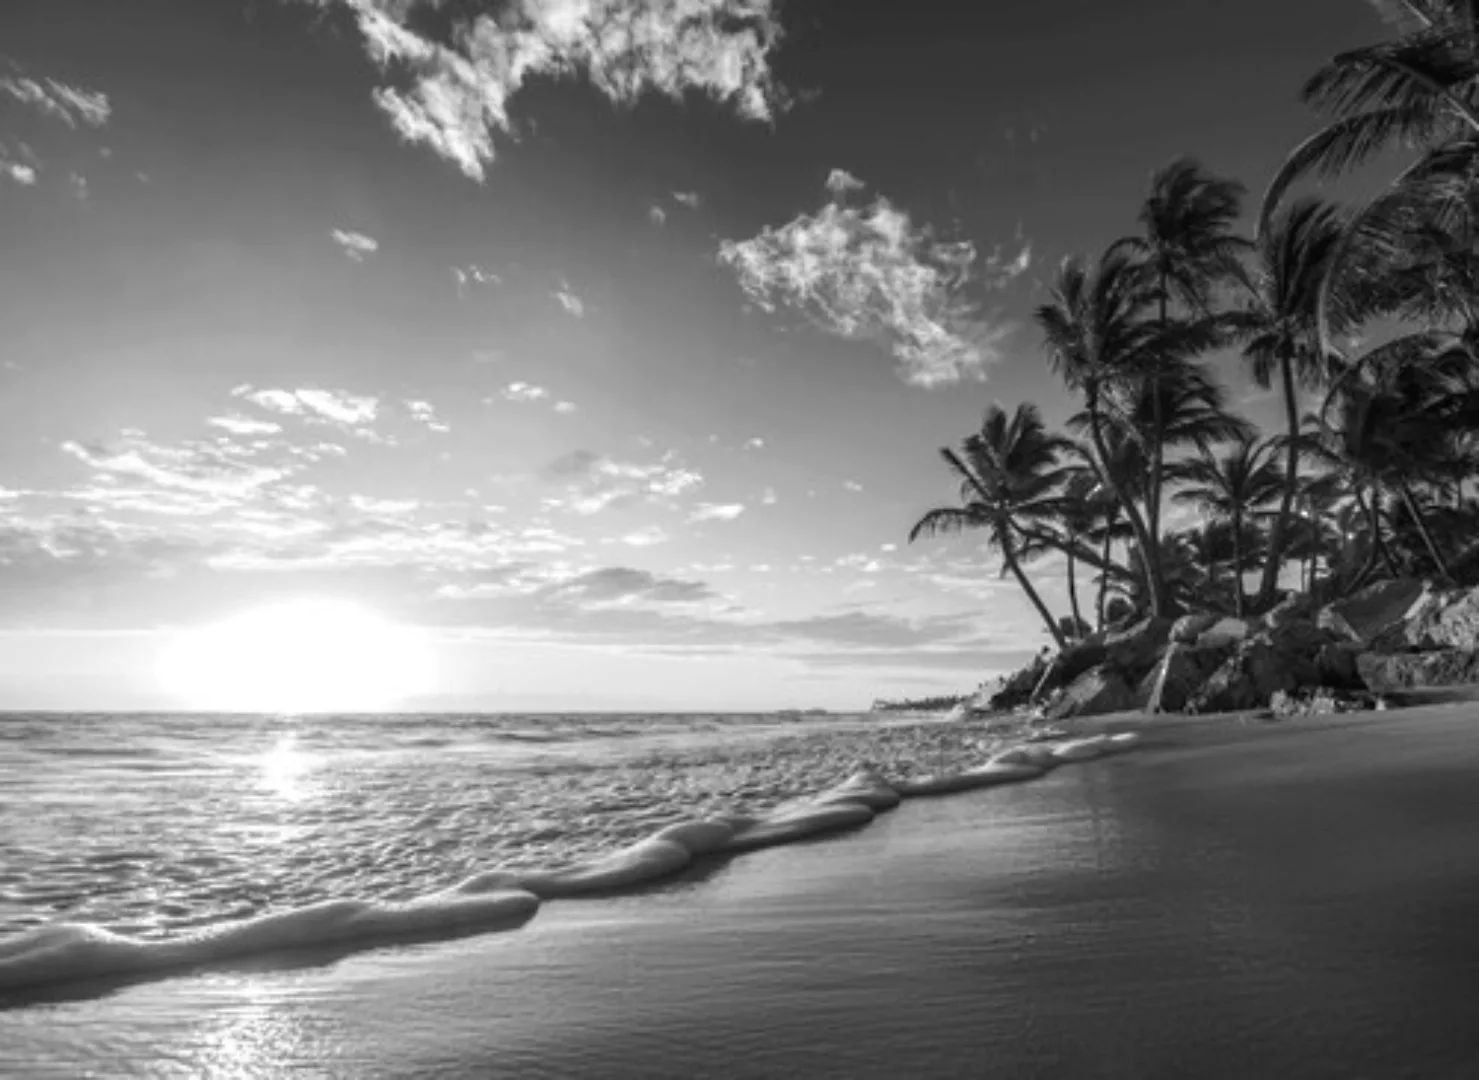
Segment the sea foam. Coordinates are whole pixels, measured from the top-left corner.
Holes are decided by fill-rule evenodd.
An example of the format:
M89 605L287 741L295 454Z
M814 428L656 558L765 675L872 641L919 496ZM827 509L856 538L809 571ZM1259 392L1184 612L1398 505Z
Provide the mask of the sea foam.
M106 977L131 977L198 967L249 956L329 946L371 947L391 942L515 928L533 918L543 901L612 893L656 882L680 872L697 858L745 852L862 826L906 798L936 795L1031 779L1062 763L1081 762L1133 748L1139 736L1129 733L1049 743L1028 743L997 753L979 766L950 774L893 781L867 767L816 795L781 806L765 816L717 815L670 825L618 851L563 867L527 870L495 869L473 875L447 889L404 903L349 899L331 900L213 926L166 939L137 938L89 924L61 923L40 927L0 941L0 994Z

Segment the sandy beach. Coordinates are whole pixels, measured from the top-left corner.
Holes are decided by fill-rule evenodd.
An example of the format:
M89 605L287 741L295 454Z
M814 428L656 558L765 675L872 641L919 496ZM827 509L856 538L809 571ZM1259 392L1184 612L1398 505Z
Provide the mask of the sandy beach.
M857 832L700 864L676 880L617 898L551 902L527 926L504 933L341 956L301 955L145 983L58 989L49 1003L0 1013L0 1074L22 1076L688 1077L869 1076L1472 1076L1479 1067L1479 1040L1468 1024L1479 981L1479 851L1472 842L1479 812L1471 796L1479 755L1472 705L1271 726L1197 722L1155 728L1136 752L1057 771L1036 782L907 803Z

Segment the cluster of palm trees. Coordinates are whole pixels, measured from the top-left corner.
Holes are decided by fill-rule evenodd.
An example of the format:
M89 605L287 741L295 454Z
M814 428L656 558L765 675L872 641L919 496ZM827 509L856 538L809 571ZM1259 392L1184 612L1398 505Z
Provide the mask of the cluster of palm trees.
M926 512L909 538L981 528L1060 646L1127 611L1168 615L1192 608L1246 615L1266 609L1291 586L1323 598L1346 594L1384 574L1470 581L1479 576L1479 498L1470 480L1479 472L1479 7L1479 0L1388 0L1391 39L1335 57L1308 81L1302 97L1328 118L1324 126L1289 155L1259 206L1252 238L1238 233L1246 189L1186 158L1157 171L1138 216L1138 229L1094 259L1066 259L1047 300L1035 313L1049 363L1080 404L1063 434L1047 431L1037 406L989 407L979 431L940 453L960 484L959 503ZM1373 200L1348 208L1288 193L1303 178L1337 176L1394 151L1410 159ZM1231 410L1213 363L1240 357L1255 383L1282 402L1283 430L1265 436ZM1055 618L1026 573L1034 559L1061 555L1067 573L1069 613ZM1091 606L1080 594L1080 573L1097 587Z

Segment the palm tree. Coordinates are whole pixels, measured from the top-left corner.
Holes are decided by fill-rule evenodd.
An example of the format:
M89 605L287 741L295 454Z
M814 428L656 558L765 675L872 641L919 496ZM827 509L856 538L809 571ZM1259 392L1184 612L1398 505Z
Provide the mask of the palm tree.
M1341 235L1341 217L1335 208L1312 198L1292 203L1259 237L1254 264L1246 280L1248 302L1228 318L1229 325L1241 340L1255 383L1266 390L1278 378L1287 426L1283 498L1269 535L1268 553L1255 603L1262 608L1272 600L1282 565L1285 537L1299 482L1300 420L1298 385L1318 385L1328 377L1327 362L1318 345L1315 315L1319 291L1333 250Z
M1044 333L1050 363L1067 387L1083 392L1087 430L1097 460L1110 461L1104 416L1106 395L1116 384L1139 377L1148 369L1156 347L1157 329L1144 317L1153 300L1145 269L1125 251L1109 250L1091 271L1080 258L1069 258L1061 265L1050 301L1036 309L1035 318ZM1120 505L1133 531L1144 569L1152 612L1164 615L1168 610L1156 567L1155 544L1144 516L1112 469L1104 471L1103 481Z
M1228 523L1232 553L1234 612L1239 617L1246 615L1246 599L1242 576L1246 569L1245 526L1254 512L1274 501L1285 487L1284 476L1277 464L1278 439L1259 440L1249 435L1232 441L1228 451L1218 456L1207 446L1198 457L1178 463L1174 477L1185 485L1173 497L1173 501L1202 510L1215 520Z
M959 480L961 505L935 508L924 514L911 529L907 540L979 528L987 530L988 542L1001 552L1005 564L1041 617L1059 648L1066 644L1060 628L1022 569L1021 557L1031 538L1026 523L1050 520L1060 507L1056 492L1064 477L1057 460L1063 441L1047 432L1037 406L1024 402L1009 414L996 403L987 408L980 430L963 441L958 449L941 448L940 455Z
M1246 189L1241 183L1216 177L1193 158L1180 158L1156 172L1138 216L1142 234L1124 238L1114 245L1141 260L1152 274L1158 326L1163 337L1171 333L1171 309L1173 302L1182 307L1189 321L1208 317L1216 286L1227 280L1248 242L1233 233ZM1149 372L1147 396L1153 411L1148 430L1151 449L1151 471L1146 522L1153 537L1160 537L1165 444L1165 433L1159 384L1162 373L1158 364Z

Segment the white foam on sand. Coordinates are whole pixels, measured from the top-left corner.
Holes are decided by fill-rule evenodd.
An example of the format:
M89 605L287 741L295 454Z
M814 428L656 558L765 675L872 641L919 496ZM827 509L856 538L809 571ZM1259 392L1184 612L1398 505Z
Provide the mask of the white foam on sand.
M534 916L543 901L619 891L674 876L698 857L755 850L861 826L906 798L950 793L1035 778L1060 764L1087 761L1135 747L1138 734L1098 735L1059 743L1028 743L1000 752L981 765L956 773L893 782L867 767L817 795L781 806L761 819L732 814L675 824L620 850L570 866L534 871L490 870L447 889L404 904L361 900L334 900L227 923L165 940L136 938L87 924L57 923L0 941L0 993L104 977L133 976L189 968L248 956L329 945L372 946L410 937L420 938L514 928Z

